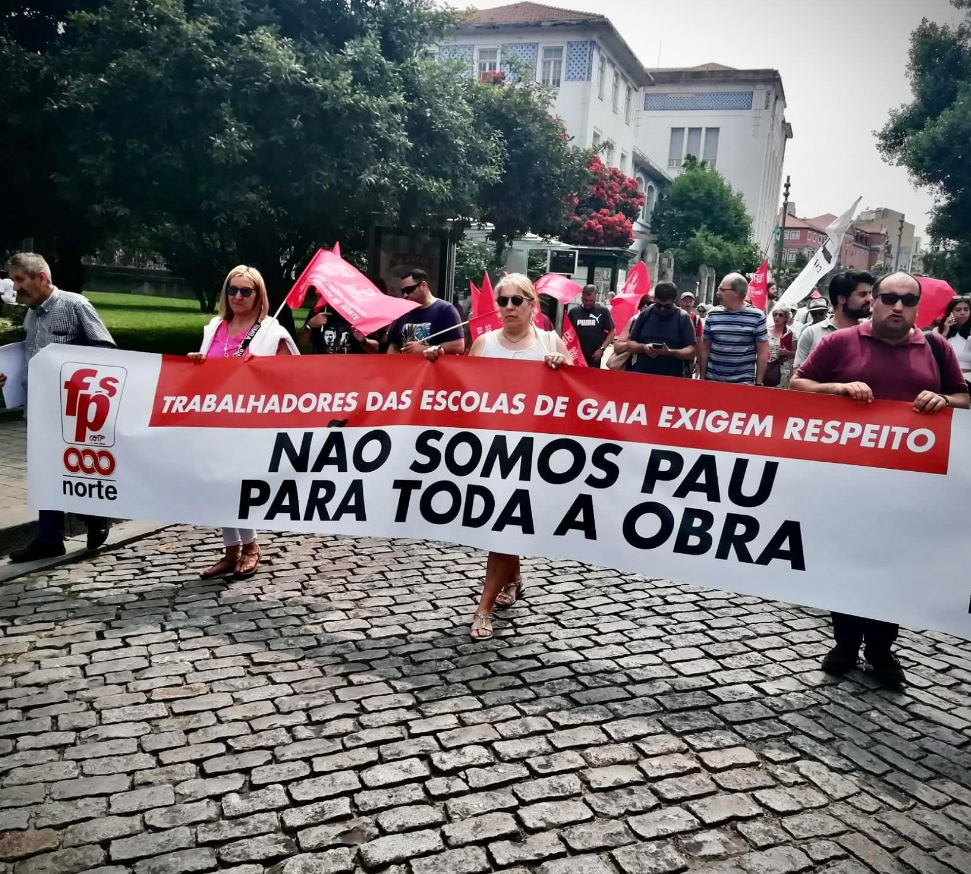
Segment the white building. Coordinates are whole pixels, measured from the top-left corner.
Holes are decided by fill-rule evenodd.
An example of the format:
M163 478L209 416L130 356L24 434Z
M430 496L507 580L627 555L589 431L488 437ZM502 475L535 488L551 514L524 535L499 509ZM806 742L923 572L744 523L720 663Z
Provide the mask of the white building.
M768 70L739 71L713 64L692 70L647 70L606 16L551 7L528 1L473 12L438 49L439 58L465 61L472 76L512 70L511 58L537 81L557 87L558 93L553 108L579 147L604 146L602 160L641 181L647 200L641 222L634 227L640 250L649 238L650 217L660 188L676 173L689 147L708 153L733 187L742 192L753 219L755 240L766 251L771 245L780 191L785 144L793 133L784 119L785 97L779 72ZM681 131L681 148L676 160L677 130Z
M792 128L785 119L786 100L780 73L769 69L738 70L715 63L688 69L656 69L651 71L654 84L644 87L643 100L644 122L641 126L641 141L645 153L675 175L689 153L717 168L735 189L743 194L753 222L753 237L763 253L771 254L787 139L792 138Z
M634 228L642 250L648 236L650 214L656 204L659 187L670 182L670 177L636 145L641 122L642 89L652 83L651 76L606 16L555 8L527 1L479 11L453 31L448 42L438 47L438 58L464 61L475 76L504 71L511 76L516 64L535 80L555 87L558 91L552 111L561 118L578 147L605 147L601 154L604 162L639 180L647 198L641 221Z

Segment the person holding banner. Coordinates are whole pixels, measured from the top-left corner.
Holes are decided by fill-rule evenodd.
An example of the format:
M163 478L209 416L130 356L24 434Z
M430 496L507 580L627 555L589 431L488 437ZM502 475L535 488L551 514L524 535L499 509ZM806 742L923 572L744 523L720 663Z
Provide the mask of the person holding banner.
M537 297L532 283L523 274L508 274L495 286L496 301L502 316L502 328L482 335L471 345L469 356L543 362L552 369L558 369L570 360L569 353L561 338L553 332L537 328L534 323L534 308ZM512 607L522 596L523 588L519 556L490 552L487 559L486 576L470 632L472 640L486 640L493 637L493 610ZM434 362L445 351L434 345L425 352L426 358Z
M418 304L418 308L407 313L394 322L390 335L389 354L423 354L429 347L426 341L430 339L439 339L439 346L445 354L461 355L465 353L465 343L461 316L453 304L436 298L430 288L426 271L414 267L402 276L400 288L403 298Z
M264 280L259 271L246 265L239 265L231 270L224 281L219 306L219 314L205 327L200 350L187 356L199 364L210 358L246 359L252 356L299 355L299 351L288 333L275 318L268 316L268 296ZM222 532L226 555L199 575L204 580L232 574L237 579L245 579L256 574L262 555L255 530L224 528Z
M953 348L940 337L926 334L914 327L921 296L920 282L909 274L901 272L880 278L873 287L872 319L823 337L792 379L793 390L850 397L859 403L886 400L911 402L915 412L931 415L951 407L965 409L971 407L968 388ZM833 612L835 646L823 660L822 670L840 676L856 666L861 644L865 644L864 656L880 682L893 688L905 683L905 675L891 648L899 632L896 624Z

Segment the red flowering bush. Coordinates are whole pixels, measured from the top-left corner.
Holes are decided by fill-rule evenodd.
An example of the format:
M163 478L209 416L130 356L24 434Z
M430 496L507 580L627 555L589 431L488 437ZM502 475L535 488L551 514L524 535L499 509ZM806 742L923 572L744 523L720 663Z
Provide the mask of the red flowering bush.
M591 180L587 190L582 196L573 198L572 208L567 216L565 229L561 236L562 240L573 245L582 245L616 247L629 247L633 241L633 222L638 216L644 204L644 196L638 187L636 181L615 168L607 168L598 157L594 157L588 166Z
M506 71L489 71L481 73L479 80L480 82L485 84L502 85L505 83L506 75Z

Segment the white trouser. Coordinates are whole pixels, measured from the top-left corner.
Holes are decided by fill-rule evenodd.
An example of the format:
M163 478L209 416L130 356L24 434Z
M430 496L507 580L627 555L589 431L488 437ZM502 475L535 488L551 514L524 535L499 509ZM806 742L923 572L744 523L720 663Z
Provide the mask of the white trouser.
M257 531L249 529L223 528L222 533L224 544L227 548L250 544L256 541L257 537Z

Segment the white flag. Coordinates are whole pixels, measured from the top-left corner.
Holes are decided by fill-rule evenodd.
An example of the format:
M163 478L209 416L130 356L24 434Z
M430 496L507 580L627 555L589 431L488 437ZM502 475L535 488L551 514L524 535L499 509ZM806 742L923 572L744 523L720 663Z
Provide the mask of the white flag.
M840 248L845 234L851 222L861 198L858 198L850 208L827 227L827 239L807 265L783 294L779 302L788 305L796 305L811 294L818 281L837 266Z

